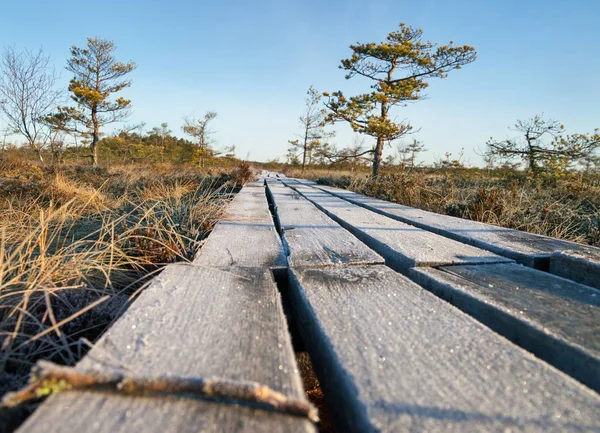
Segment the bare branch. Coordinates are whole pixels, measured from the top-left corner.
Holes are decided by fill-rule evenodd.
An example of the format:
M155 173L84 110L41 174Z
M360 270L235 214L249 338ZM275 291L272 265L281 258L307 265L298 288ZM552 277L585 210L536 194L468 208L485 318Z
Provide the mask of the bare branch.
M10 129L24 136L30 148L36 152L40 161L44 161L42 153L47 144L48 131L42 119L55 109L61 98L61 93L55 87L58 76L50 65L50 58L45 56L41 48L36 52L26 50L20 53L15 52L13 48L7 48L3 53L0 64L0 111L4 116Z
M139 376L118 371L79 370L75 368L60 366L47 361L39 361L32 375L32 384L19 391L6 394L3 400L3 405L10 407L63 390L105 390L130 395L148 395L165 394L192 395L257 403L281 413L305 417L314 422L319 422L317 409L309 402L288 397L268 387L255 382L199 377L184 378L165 376L155 377Z

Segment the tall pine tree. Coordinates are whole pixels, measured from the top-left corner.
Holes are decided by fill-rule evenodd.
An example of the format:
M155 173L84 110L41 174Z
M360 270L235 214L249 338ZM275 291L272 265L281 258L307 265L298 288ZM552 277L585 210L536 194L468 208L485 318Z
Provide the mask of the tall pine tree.
M327 120L348 122L353 130L376 138L376 145L362 154L372 154L372 173L375 178L378 174L381 165L384 144L407 134L412 128L407 121L395 122L390 115L390 110L397 106L402 106L411 101L416 101L424 97L423 91L428 85L427 80L433 78L445 78L450 71L472 62L476 59L476 50L469 45L455 46L451 42L447 45L441 46L422 39L423 31L401 23L398 31L389 33L385 41L380 43L359 43L349 46L353 52L351 57L341 61L340 69L347 71L346 80L359 75L372 81L371 92L347 98L341 91L323 94L329 99L324 103L330 110Z

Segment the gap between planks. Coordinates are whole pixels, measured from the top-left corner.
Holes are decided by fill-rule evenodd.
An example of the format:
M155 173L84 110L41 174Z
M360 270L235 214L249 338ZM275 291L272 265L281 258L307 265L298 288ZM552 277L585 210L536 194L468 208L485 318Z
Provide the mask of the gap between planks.
M497 332L595 390L600 392L600 355L592 334L600 331L595 321L600 320L596 290L548 273L510 263L510 258L498 263L451 263L421 264L397 256L410 255L407 251L422 248L419 242L424 236L414 238L409 249L398 247L393 238L383 236L376 230L370 234L368 228L380 219L380 225L394 226L404 224L359 207L325 192L293 182L284 182L352 232L386 259L386 265L410 278L426 289L459 308ZM483 290L488 287L468 279L469 272L476 274L478 270L482 275L479 279L493 278L492 289ZM468 272L464 278L449 278L452 270ZM504 273L506 281L503 285L494 273ZM572 322L573 317L580 317L582 321L576 328ZM582 302L587 311L581 315L577 306ZM504 290L505 299L496 293L500 289ZM460 245L456 241L448 240L449 245ZM374 222L369 222L369 215L365 212L371 212ZM429 232L423 232L430 237L438 235ZM400 233L401 240L406 241L406 236Z
M237 380L255 380L290 396L305 399L279 294L270 267L263 265L271 260L276 264L281 251L280 239L275 233L275 242L269 242L270 250L259 261L248 256L232 265L226 255L219 252L213 256L212 266L204 266L202 262L169 265L152 282L125 313L100 339L78 365L84 368L101 367L107 363L131 369L137 373L150 375L173 374L192 377L212 375ZM96 392L66 392L49 397L18 431L76 432L81 431L106 433L136 431L160 432L177 430L183 432L216 431L314 432L314 427L309 421L256 409L249 406L179 398L132 398ZM261 187L263 200L266 207L265 187ZM214 240L211 248L220 249ZM246 199L241 195L236 204ZM265 321L263 311L271 319ZM232 315L232 304L237 307ZM247 267L248 263L261 265ZM220 242L232 238L222 237ZM267 207L266 216L271 217Z

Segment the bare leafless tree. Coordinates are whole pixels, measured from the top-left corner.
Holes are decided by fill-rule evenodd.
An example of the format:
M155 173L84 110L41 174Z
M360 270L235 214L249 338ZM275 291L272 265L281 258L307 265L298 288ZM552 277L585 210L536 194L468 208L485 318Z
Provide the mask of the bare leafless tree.
M326 122L325 120L326 110L320 106L322 95L311 85L307 92L307 97L305 101L305 112L299 119L299 123L302 129L302 133L297 135L298 139L288 141L291 146L288 150L288 156L301 155L302 159L302 171L308 165L312 164L314 155L319 153L320 149L323 145L323 141L334 136L334 133L325 131Z
M562 135L565 126L554 120L543 120L543 114L539 114L528 120L517 120L513 130L522 134L523 139L516 138L497 141L491 138L487 143L489 153L502 159L507 160L519 158L528 164L528 168L534 176L538 175L549 162L555 162L560 159L564 165L580 160L593 153L600 147L600 134L596 128L592 134L580 134ZM549 143L543 140L549 135L553 140Z
M42 151L48 144L49 135L46 124L42 121L60 102L61 92L54 87L58 77L50 62L50 57L46 56L41 48L36 52L27 50L20 53L11 48L6 48L0 60L0 111L12 132L20 134L26 138L28 146L36 153L41 162L45 162Z
M63 154L66 148L66 144L65 141L67 136L66 132L60 129L49 126L47 132L47 144L52 156L52 160L54 164L59 164L62 160Z
M365 150L365 138L358 135L355 135L351 144L343 148L339 149L334 145L326 143L318 150L317 156L321 163L337 164L344 163L349 163L354 171L355 166L363 165L371 160L370 158L365 156L371 152L369 149Z

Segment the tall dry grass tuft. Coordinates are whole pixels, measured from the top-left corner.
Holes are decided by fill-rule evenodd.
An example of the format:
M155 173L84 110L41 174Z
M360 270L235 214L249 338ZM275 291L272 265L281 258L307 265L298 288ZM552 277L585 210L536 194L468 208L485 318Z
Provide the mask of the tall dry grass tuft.
M86 341L94 341L127 306L152 275L170 262L192 260L205 237L210 231L233 194L235 186L226 174L211 176L199 171L163 168L159 176L154 169L113 168L109 170L74 167L68 167L62 172L41 172L34 166L14 166L0 175L0 267L0 395L22 384L32 365L41 358L72 365L87 351Z

